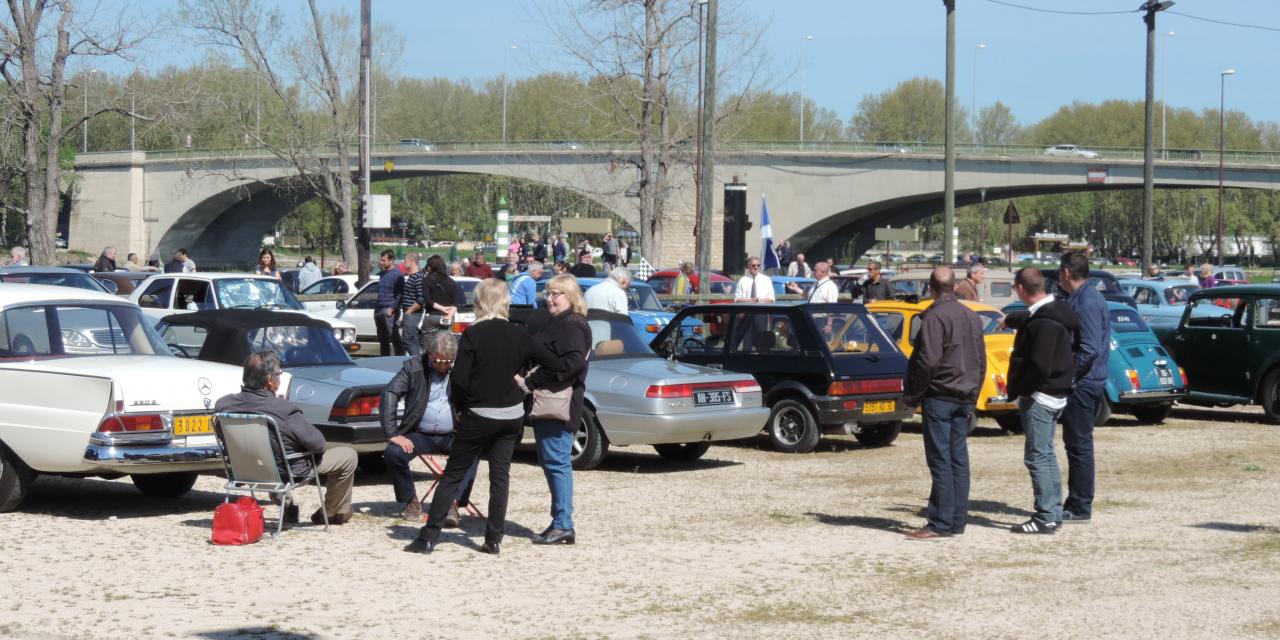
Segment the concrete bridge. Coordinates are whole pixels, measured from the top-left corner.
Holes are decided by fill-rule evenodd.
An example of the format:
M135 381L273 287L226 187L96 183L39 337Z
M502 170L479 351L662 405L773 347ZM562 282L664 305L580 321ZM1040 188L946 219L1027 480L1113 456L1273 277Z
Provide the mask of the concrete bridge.
M252 150L94 153L77 155L69 240L71 247L94 252L109 244L146 255L168 256L177 247L188 247L199 264L253 263L262 237L306 196L281 188L292 174L286 163L262 151ZM874 226L905 226L942 211L943 159L940 148L848 144L803 146L780 144L740 144L717 152L715 211L722 212L722 184L735 180L746 184L749 216L755 224L747 239L748 252L756 245L761 192L767 195L775 238L791 238L798 249L832 255L854 234L860 234L855 251L869 249ZM374 156L372 180L469 173L499 175L538 182L574 191L601 203L638 229L637 200L626 195L635 183L634 150L589 142L554 145L453 145L429 151L379 146ZM1047 156L1032 147L965 147L957 157L957 205L1032 195L1142 187L1141 150L1104 150L1101 159ZM673 168L662 256L647 256L658 265L693 256L694 192L690 160ZM1156 163L1157 188L1203 188L1218 186L1218 157L1182 151ZM1280 189L1280 154L1227 152L1224 182L1227 187ZM713 236L713 263L719 261L722 224L718 215Z

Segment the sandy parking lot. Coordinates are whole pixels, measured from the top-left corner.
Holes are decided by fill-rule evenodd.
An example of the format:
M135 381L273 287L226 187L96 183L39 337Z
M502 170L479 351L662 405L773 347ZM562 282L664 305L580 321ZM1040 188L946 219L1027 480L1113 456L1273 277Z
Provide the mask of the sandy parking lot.
M663 462L646 449L616 449L604 469L577 474L577 547L540 548L524 539L548 523L546 486L527 449L516 458L508 540L499 559L478 553L482 524L469 520L430 558L400 552L416 529L389 517L391 489L380 477L365 477L356 489L357 519L328 533L300 529L246 548L219 548L207 544L212 508L221 500L218 477L202 478L195 491L179 501L145 501L127 481L41 479L22 512L0 515L0 636L85 638L670 637L1277 638L1280 626L1280 428L1261 423L1259 411L1185 409L1161 427L1139 427L1123 415L1097 433L1100 456L1099 496L1093 525L1071 527L1055 536L1014 537L1006 527L1027 518L1031 495L1018 437L1005 437L988 422L970 442L974 468L972 522L964 537L933 543L908 542L900 534L919 525L929 483L917 428L886 449L864 450L849 438L825 438L817 454L790 456L763 450L758 443L714 447L703 461L683 466ZM302 493L304 515L315 506L315 493Z

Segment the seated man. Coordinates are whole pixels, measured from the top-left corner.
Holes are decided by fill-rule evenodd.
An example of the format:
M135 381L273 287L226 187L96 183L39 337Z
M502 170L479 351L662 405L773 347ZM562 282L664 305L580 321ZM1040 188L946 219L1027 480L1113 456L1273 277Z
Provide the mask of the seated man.
M381 424L389 442L383 455L394 487L396 501L402 505L401 518L418 523L422 514L420 502L416 494L409 463L420 453L448 453L452 444L454 425L452 409L448 400L449 374L457 352L456 340L450 332L442 331L427 336L422 358L409 357L384 390L381 399L381 407L396 407L402 398L405 403L404 414L398 425L396 411L381 411ZM467 504L478 466L478 458L468 471L456 495L448 515L443 524L447 527L459 527L458 506ZM430 362L429 375L426 365Z
M275 394L280 387L281 364L278 354L265 351L252 354L245 360L241 392L220 398L213 409L217 412L257 413L270 416L278 427L286 455L303 452L321 455L316 471L326 484L323 512L318 510L311 515L313 524L323 524L326 512L330 524L342 525L352 518L352 487L358 458L353 448L344 446L335 447L326 451L326 441L318 429L308 422L300 408ZM294 475L309 475L311 471L308 459L295 459L289 463ZM288 504L285 508L285 523L289 524L299 521L297 504Z

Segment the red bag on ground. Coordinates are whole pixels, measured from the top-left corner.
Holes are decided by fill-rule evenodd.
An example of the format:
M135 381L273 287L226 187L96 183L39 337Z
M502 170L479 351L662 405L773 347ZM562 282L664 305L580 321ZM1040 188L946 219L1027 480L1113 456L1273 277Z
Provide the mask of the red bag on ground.
M243 545L255 543L262 537L264 530L264 520L263 509L254 498L245 496L232 503L224 503L215 508L213 520L211 543L217 545Z

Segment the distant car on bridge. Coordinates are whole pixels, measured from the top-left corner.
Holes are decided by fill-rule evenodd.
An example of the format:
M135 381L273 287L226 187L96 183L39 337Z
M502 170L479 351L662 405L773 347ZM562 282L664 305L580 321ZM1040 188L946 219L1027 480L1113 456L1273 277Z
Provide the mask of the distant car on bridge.
M415 151L434 151L435 149L434 145L430 142L420 138L406 138L399 141L399 146L410 148Z
M1043 155L1054 156L1077 157L1092 159L1100 157L1098 152L1090 150L1071 144L1060 144L1046 148Z

